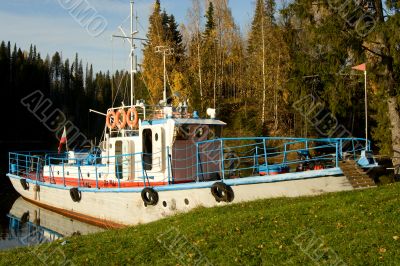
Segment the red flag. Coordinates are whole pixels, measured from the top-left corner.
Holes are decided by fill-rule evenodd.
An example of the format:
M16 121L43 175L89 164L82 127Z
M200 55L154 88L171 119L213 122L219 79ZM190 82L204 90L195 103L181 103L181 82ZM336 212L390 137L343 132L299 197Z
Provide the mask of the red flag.
M60 153L61 152L62 144L65 144L67 141L67 137L66 128L64 127L63 133L61 137L58 149L58 153Z
M366 63L365 63L352 67L352 69L362 71L366 71Z

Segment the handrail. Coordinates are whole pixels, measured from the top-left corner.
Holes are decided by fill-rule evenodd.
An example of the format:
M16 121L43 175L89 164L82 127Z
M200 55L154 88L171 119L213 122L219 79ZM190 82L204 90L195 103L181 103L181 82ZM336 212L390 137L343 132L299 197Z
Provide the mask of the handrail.
M151 154L142 152L103 156L96 153L82 153L73 158L66 153L59 155L55 153L39 155L34 155L34 152L19 153L15 152L9 152L9 171L23 178L27 178L45 182L55 182L65 187L77 181L79 187L89 186L99 188L103 179L107 187L109 179L112 186L123 187L124 182L143 182L144 187L151 185L150 179L154 179L153 173L157 170L157 182L162 179L165 184L173 184L187 180L195 182L200 182L218 179L224 179L270 174L270 172L297 171L305 167L312 168L316 165L326 168L334 168L339 166L339 161L350 155L355 159L361 156L360 152L365 149L365 141L360 138L331 138L321 139L262 137L254 137L252 138L221 138L193 143L185 149L166 146L164 150L158 150L150 155L157 157L150 163L143 160L143 156ZM153 168L148 174L146 170L150 164ZM78 177L78 179L71 181L72 177ZM179 152L183 155L176 156ZM134 180L129 179L134 175Z

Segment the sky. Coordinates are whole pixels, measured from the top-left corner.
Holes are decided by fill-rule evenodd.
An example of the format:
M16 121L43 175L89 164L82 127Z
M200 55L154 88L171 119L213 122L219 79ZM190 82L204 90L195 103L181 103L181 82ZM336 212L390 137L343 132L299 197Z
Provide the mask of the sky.
M0 40L10 41L25 50L29 50L30 44L36 45L43 59L47 54L52 55L58 50L62 55L63 59L74 59L77 52L84 63L92 63L95 71L114 71L124 69L129 69L129 58L130 50L128 42L121 39L112 38L112 34L121 35L120 26L129 35L130 27L129 17L130 11L130 0L14 0L10 1L0 0ZM244 35L251 22L255 5L255 0L227 0L234 18ZM161 7L169 14L173 14L179 24L187 22L188 9L192 6L192 0L161 0ZM138 17L137 29L139 33L135 36L145 38L148 24L148 19L151 12L154 0L135 0L135 12ZM87 8L87 19L81 19L85 13L78 14ZM140 43L136 52L140 53ZM142 58L139 54L139 63Z

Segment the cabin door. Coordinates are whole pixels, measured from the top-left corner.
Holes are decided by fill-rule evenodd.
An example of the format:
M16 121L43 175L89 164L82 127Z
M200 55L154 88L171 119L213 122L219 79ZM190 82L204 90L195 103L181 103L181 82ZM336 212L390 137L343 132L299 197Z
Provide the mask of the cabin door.
M135 172L134 165L135 159L133 142L131 141L123 141L123 158L122 162L123 166L122 165L123 173L123 177L127 177L129 181L130 180L133 180L135 176Z
M123 178L123 166L122 147L122 141L119 140L115 142L115 172L116 178L121 179Z
M165 160L164 159L165 149L163 132L163 128L159 127L155 127L152 132L153 152L153 171L158 172L162 172L164 169Z
M160 172L164 170L164 164L165 166L164 157L165 153L163 131L161 127L158 128L144 129L142 133L143 153L143 159L144 169L147 171L156 172Z

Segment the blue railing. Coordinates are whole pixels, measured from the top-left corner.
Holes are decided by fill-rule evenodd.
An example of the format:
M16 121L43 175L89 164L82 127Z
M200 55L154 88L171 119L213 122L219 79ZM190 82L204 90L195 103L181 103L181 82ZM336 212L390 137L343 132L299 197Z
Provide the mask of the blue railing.
M365 149L365 139L357 138L331 138L321 139L289 138L267 137L256 137L252 138L224 138L204 141L196 143L196 171L197 181L205 181L217 179L225 179L251 176L279 174L298 171L317 170L335 168L339 166L339 161L344 158L350 156L356 159L360 156L361 151ZM367 150L370 150L370 142L368 141Z
M138 179L142 179L144 186L148 186L154 177L147 174L146 166L157 167L161 167L162 162L153 160L151 163L146 163L142 156L147 155L141 152L129 154L124 154L112 156L98 156L95 154L87 154L78 158L71 158L66 154L56 154L56 153L41 155L32 155L32 152L26 154L9 152L9 173L24 178L52 184L59 184L60 180L65 188L71 181L67 178L78 177L77 182L77 187L92 187L93 182L96 188L100 188L99 181L107 182L112 181L111 186L116 186L121 189L121 180L124 179L124 183L129 183L131 177L136 179L130 182L137 182ZM154 157L162 151L150 154ZM168 169L170 166L170 160L168 160ZM44 165L48 171L44 172Z
M87 153L75 158L70 158L67 153L63 154L50 153L44 154L39 152L9 153L9 173L20 177L42 182L51 183L68 187L72 182L69 178L78 177L78 187L84 187L97 188L101 187L100 182L112 182L111 186L121 188L121 180L124 184L141 180L144 186L149 186L155 175L163 177L162 181L168 184L173 184L187 182L199 182L215 180L278 174L301 171L329 169L338 167L340 160L350 157L355 159L359 158L361 151L366 149L370 151L370 141L365 148L365 139L357 138L340 138L318 139L264 137L257 137L253 138L223 138L191 143L182 148L172 147L166 147L166 151L160 151L148 154L142 152L102 157L95 153ZM144 160L148 156L152 157L152 161ZM44 176L44 166L46 166L46 176Z

